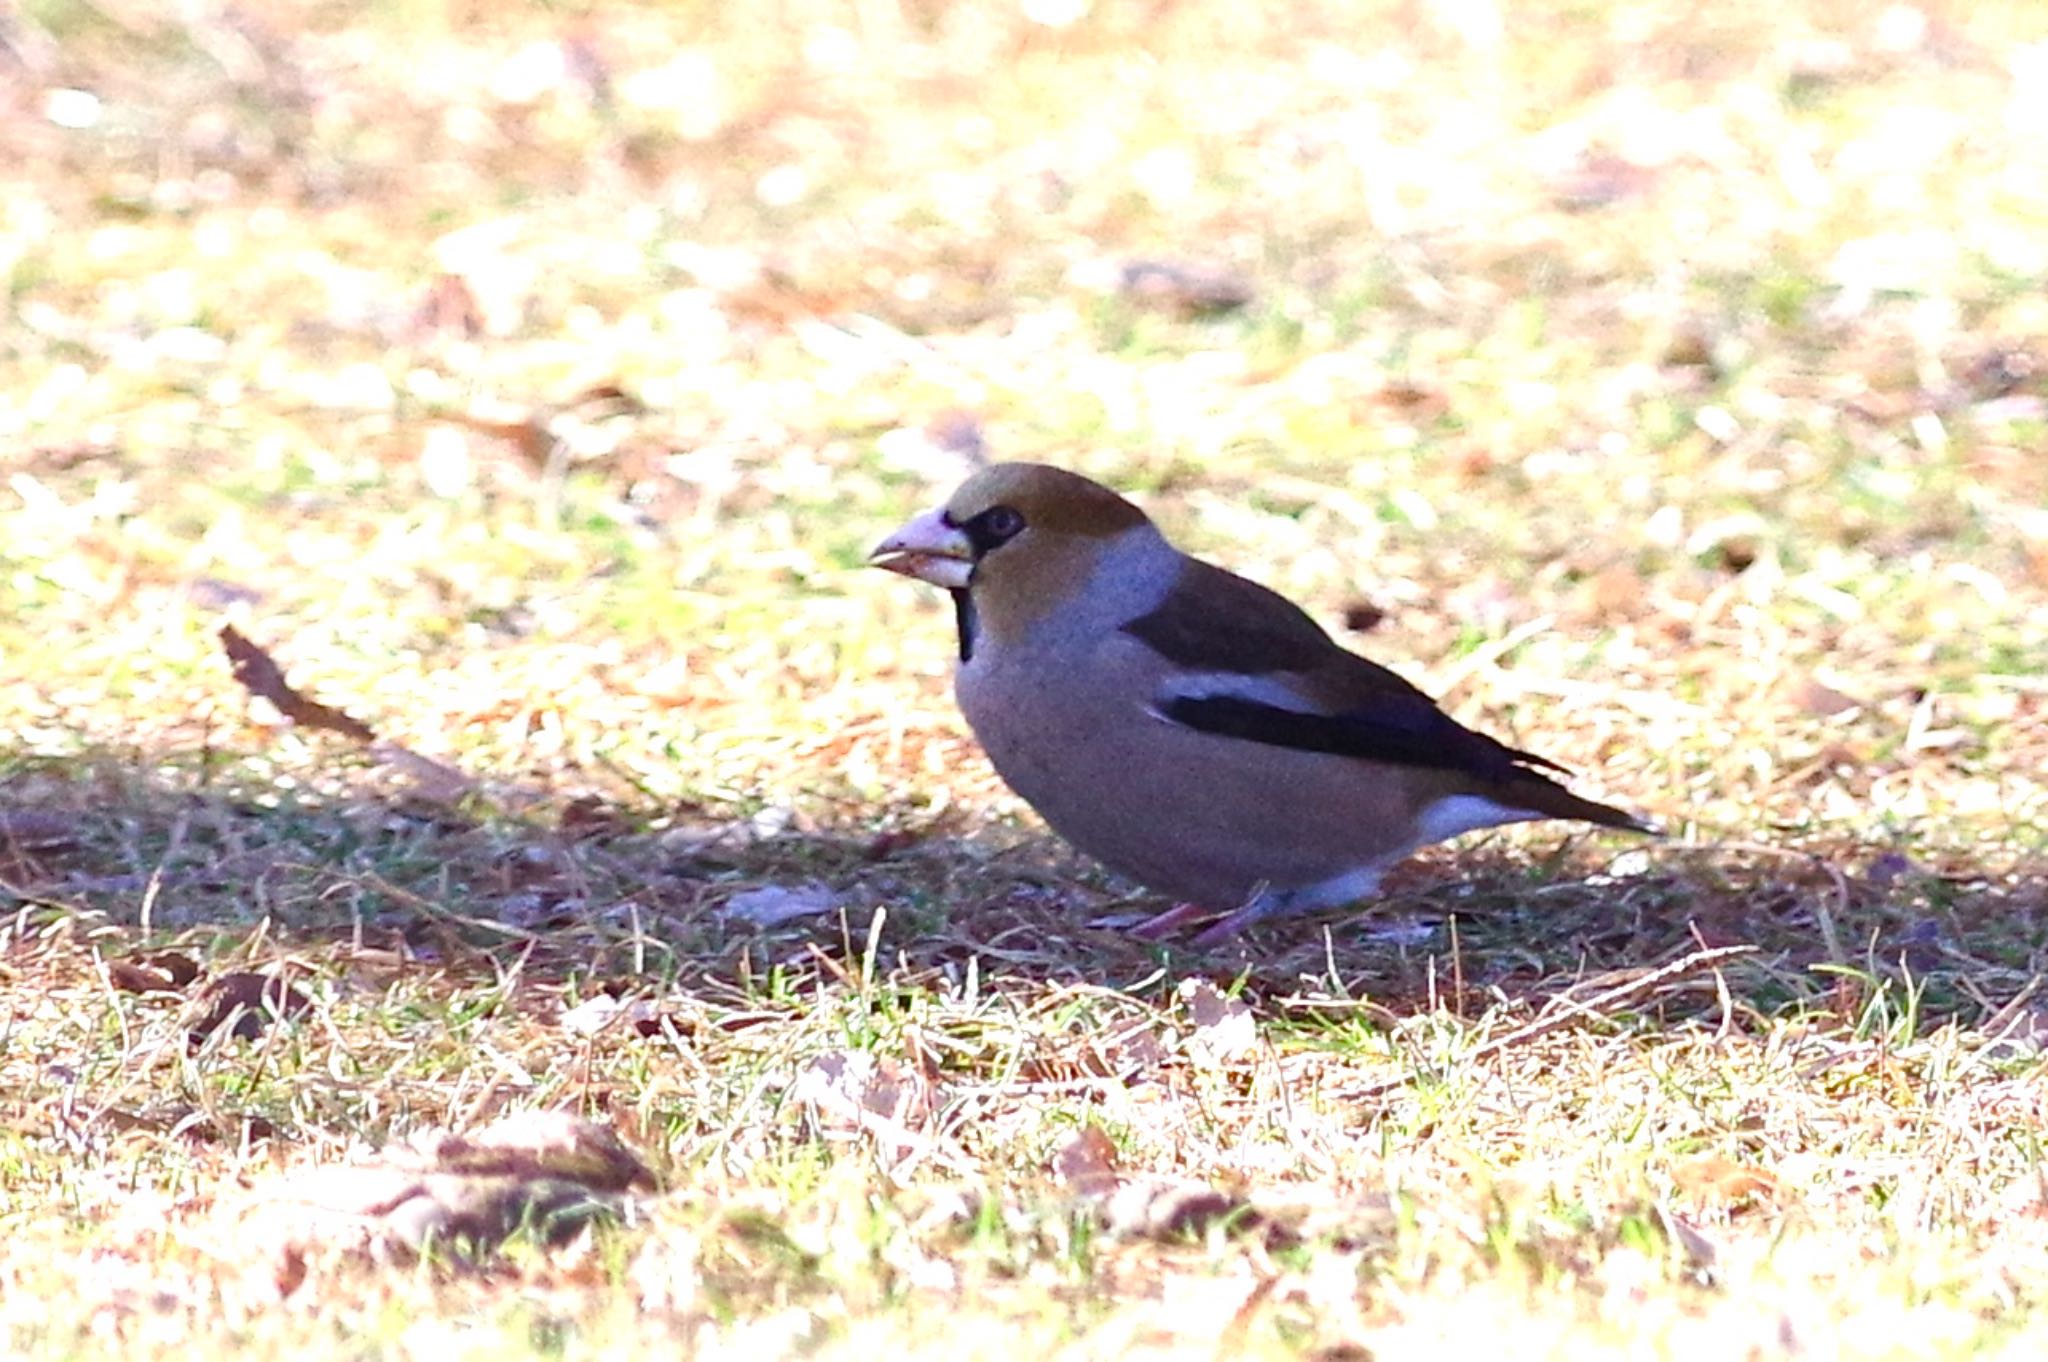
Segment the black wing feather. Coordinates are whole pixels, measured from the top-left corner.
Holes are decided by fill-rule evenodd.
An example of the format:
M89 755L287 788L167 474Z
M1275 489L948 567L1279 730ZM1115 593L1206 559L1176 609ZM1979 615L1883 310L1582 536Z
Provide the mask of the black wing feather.
M1565 771L1557 762L1507 746L1458 723L1418 694L1412 704L1397 696L1369 711L1321 716L1232 695L1167 697L1156 708L1163 717L1199 731L1296 750L1465 772L1494 781L1506 780L1531 766Z
M1162 717L1200 731L1292 749L1462 772L1489 780L1506 780L1532 768L1566 769L1553 761L1509 747L1452 720L1425 694L1397 674L1341 647L1304 612L1272 590L1199 560L1188 560L1182 584L1153 610L1123 625L1121 630L1187 672L1251 678L1289 673L1309 680L1309 690L1333 690L1343 697L1329 713L1306 711L1229 694L1166 696L1155 706Z

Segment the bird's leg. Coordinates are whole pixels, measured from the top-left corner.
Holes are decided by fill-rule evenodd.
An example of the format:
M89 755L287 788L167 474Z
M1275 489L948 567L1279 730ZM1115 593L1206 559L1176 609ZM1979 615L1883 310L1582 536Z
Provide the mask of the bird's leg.
M1266 918L1288 912L1292 907L1288 895L1276 893L1262 884L1242 905L1208 927L1192 939L1191 945L1197 948L1207 948L1223 944L1234 939L1247 927Z
M1127 928L1127 935L1142 941L1155 942L1164 940L1190 923L1206 916L1211 911L1197 904L1181 902L1166 910Z

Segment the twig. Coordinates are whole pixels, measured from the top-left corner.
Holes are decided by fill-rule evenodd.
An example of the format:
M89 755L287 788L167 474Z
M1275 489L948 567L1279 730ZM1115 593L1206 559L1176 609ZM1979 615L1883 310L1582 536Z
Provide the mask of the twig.
M1585 1022L1607 1020L1610 1010L1658 991L1669 984L1718 967L1728 961L1756 953L1758 948L1748 944L1700 950L1600 993L1582 1003L1559 997L1564 1006L1552 1014L1543 1016L1479 1046L1466 1059L1468 1063L1487 1059L1508 1049ZM1337 1093L1343 1099L1366 1099L1399 1089L1408 1083L1406 1075L1382 1079Z

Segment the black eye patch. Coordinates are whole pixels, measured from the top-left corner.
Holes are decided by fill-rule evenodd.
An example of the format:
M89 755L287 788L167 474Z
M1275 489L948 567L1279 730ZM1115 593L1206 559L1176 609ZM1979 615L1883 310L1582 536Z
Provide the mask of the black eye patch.
M996 505L976 515L958 527L967 537L977 557L982 556L1013 538L1027 527L1022 513L1007 505Z

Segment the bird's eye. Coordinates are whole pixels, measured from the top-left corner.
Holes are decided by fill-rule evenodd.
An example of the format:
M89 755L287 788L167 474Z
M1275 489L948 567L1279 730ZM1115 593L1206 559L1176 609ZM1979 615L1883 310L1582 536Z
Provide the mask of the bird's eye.
M996 505L980 512L958 527L967 536L977 560L1012 539L1027 527L1024 515L1012 506Z
M983 518L986 533L991 540L1000 543L1014 537L1025 528L1025 520L1020 512L1008 505L999 505L986 512Z

